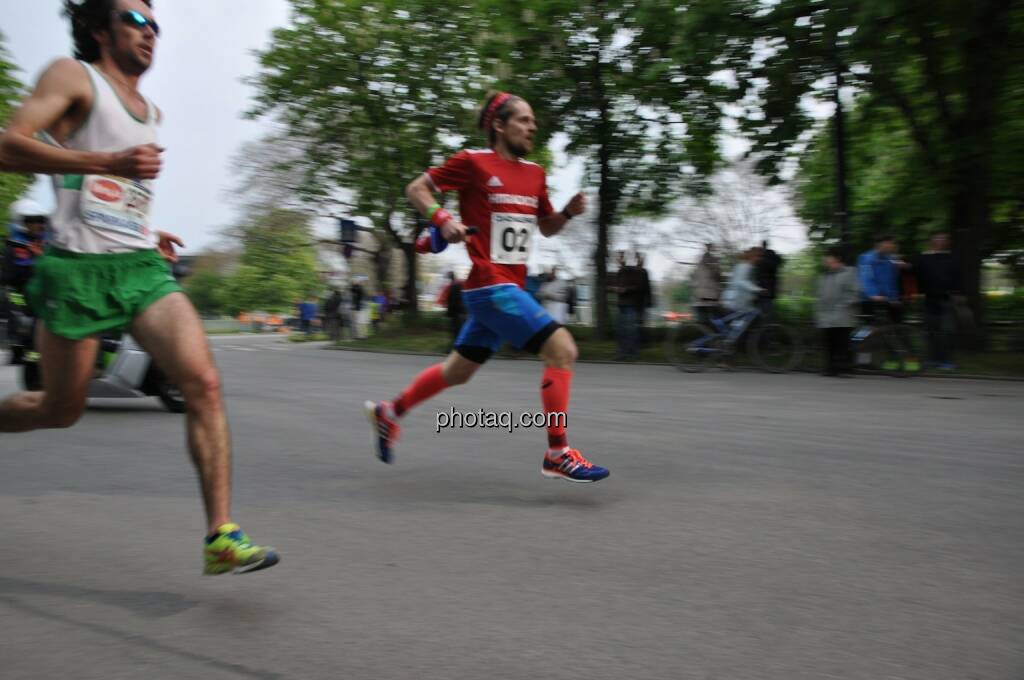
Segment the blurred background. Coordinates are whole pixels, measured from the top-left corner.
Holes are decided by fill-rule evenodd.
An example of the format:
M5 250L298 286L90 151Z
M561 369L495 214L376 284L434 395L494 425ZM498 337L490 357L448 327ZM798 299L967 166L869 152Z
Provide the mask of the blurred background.
M585 216L531 254L531 287L537 291L553 265L573 290L571 323L594 328L583 335L604 341L616 337L618 251L643 254L651 288L643 323L653 330L692 313L694 271L709 243L715 246L724 283L739 254L762 244L778 256L773 309L789 322L810 326L823 251L840 244L850 265L884 233L892 235L902 262L927 251L935 233L950 234L956 293L962 296L958 345L969 351L1019 351L1024 242L1022 22L1020 3L810 2L415 2L403 3L256 0L243 11L223 3L170 3L157 8L164 31L153 71L143 81L143 90L164 108L167 169L157 185L156 226L182 235L189 246L182 273L195 303L207 317L235 319L244 312L300 317L299 303L317 301L323 326L328 298L358 282L387 311L372 329L386 332L391 311L403 330L445 325L439 297L450 278L465 275L469 262L462 247L435 257L417 257L411 247L419 226L401 192L409 180L459 147L484 145L474 126L477 105L489 88L509 89L531 101L543 140L533 159L546 166L556 207L580 189L591 199ZM0 125L42 68L71 49L59 2L10 3L0 26ZM49 186L30 177L0 177L0 210L23 195L52 206ZM921 284L906 270L898 281L911 323L924 324ZM340 233L343 218L357 229ZM1009 356L999 370L1016 370Z

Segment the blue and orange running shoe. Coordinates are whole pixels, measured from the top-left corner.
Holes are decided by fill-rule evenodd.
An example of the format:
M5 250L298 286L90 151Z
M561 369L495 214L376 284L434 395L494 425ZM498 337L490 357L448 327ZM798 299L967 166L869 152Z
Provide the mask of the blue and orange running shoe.
M398 440L401 428L398 423L398 418L394 411L392 402L388 401L372 402L367 400L364 405L367 417L373 428L373 443L375 455L383 462L389 464L393 462L393 449Z
M243 574L272 567L280 561L278 553L272 548L253 545L248 537L237 524L224 524L217 528L217 533L206 538L204 546L205 574L212 575L228 573Z
M578 450L567 447L560 450L550 450L545 454L542 466L542 473L545 477L554 478L560 478L570 482L587 483L599 481L608 477L610 473L608 469L595 465L586 460Z

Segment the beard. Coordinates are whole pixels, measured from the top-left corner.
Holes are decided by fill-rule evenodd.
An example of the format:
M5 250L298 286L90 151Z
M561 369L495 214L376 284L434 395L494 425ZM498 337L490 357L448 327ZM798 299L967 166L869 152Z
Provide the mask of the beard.
M530 152L526 146L508 142L506 142L507 147L511 153L520 158L524 157Z
M121 71L130 76L142 76L151 66L152 56L148 62L141 59L136 55L135 48L129 44L123 44L118 41L114 43L112 53L114 59Z

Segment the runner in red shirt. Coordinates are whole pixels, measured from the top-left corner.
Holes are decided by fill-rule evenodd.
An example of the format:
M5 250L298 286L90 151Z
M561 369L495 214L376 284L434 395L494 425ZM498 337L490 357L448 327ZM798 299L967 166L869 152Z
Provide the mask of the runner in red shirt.
M425 370L393 401L366 402L367 415L373 425L376 456L390 464L400 429L398 421L409 409L451 386L465 383L505 341L539 355L545 363L541 384L541 400L546 414L567 413L573 367L578 353L572 335L555 321L524 289L526 265L537 230L547 238L560 232L571 219L585 210L584 195L576 194L560 213L554 211L548 198L545 174L541 167L523 159L532 149L537 126L532 109L524 99L503 92L489 96L481 110L479 126L488 136L490 149L461 151L409 184L406 194L413 205L435 225L448 243L465 241L473 265L462 294L469 316L455 343L455 349L444 361ZM586 460L579 451L568 446L564 419L548 415L548 447L542 462L542 475L577 482L594 482L608 477L609 471ZM435 201L434 192L458 191L461 220L454 218Z

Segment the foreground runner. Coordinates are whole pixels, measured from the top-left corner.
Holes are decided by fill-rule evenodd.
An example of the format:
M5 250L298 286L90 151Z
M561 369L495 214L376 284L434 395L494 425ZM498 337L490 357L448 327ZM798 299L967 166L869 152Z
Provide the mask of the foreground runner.
M560 213L554 213L548 197L543 168L522 158L532 150L536 124L531 106L522 99L502 92L490 96L482 108L479 123L490 141L490 150L458 152L441 167L433 168L407 186L407 196L416 209L438 226L447 242L466 241L467 228L480 231L466 242L473 265L462 294L469 316L446 360L423 371L394 401L366 402L367 415L374 427L375 451L381 460L390 464L400 429L398 419L415 406L448 387L465 383L505 341L537 354L546 362L541 384L541 399L546 414L567 413L573 366L578 353L573 338L523 288L535 227L545 236L555 236L571 218L584 212L584 197L578 193ZM609 471L586 460L579 451L568 446L564 421L548 417L548 449L543 458L542 474L575 482L594 482L608 477ZM462 221L456 220L434 201L433 192L458 191Z
M59 59L46 70L0 140L0 170L53 174L57 202L50 248L38 262L27 292L29 301L41 322L37 339L45 391L18 393L0 404L0 433L71 427L84 411L88 383L92 374L100 333L126 327L182 392L187 406L188 446L200 478L209 527L204 548L205 574L244 573L273 566L280 559L273 549L253 545L230 517L230 441L218 376L200 319L169 271L161 253L172 259L176 237L151 231L148 218L152 183L161 169L161 150L156 143L160 111L137 90L139 78L151 65L159 29L151 14L148 0L87 0L81 3L66 2L65 11L71 22L77 60ZM47 137L49 144L35 139L36 134Z

